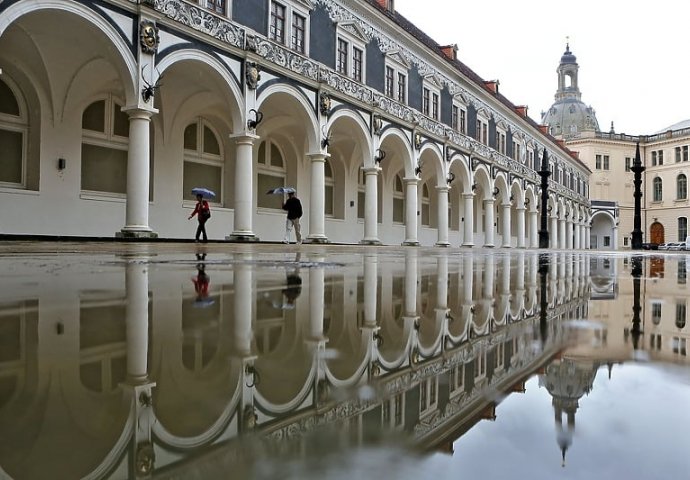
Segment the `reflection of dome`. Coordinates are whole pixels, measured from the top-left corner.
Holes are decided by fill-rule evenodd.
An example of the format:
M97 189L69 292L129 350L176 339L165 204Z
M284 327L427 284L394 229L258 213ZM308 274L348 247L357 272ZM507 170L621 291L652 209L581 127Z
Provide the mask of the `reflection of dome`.
M576 58L567 45L566 50L562 56L558 69L558 89L555 96L555 101L548 111L542 113L542 124L549 126L551 134L557 136L569 136L585 131L600 131L594 109L581 101L581 94L578 88L577 78L579 69Z

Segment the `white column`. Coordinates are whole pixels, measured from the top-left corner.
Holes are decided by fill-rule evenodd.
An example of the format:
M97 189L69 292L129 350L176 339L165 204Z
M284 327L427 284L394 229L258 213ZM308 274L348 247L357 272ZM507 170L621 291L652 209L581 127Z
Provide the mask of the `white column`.
M567 248L566 247L566 235L565 220L563 219L559 219L558 224L559 229L558 230L559 235L558 236L558 248L563 249Z
M330 155L322 153L316 153L308 155L311 161L311 177L310 192L309 217L310 221L309 228L309 234L305 243L329 243L325 233L325 160Z
M474 257L471 255L465 255L463 258L463 278L462 282L463 286L463 305L471 305L473 300L473 286L474 264Z
M154 238L158 236L149 226L150 138L149 132L150 120L155 111L146 110L138 108L123 109L129 116L129 143L127 163L126 202L126 214L125 225L120 232L115 233L119 237Z
M617 250L618 248L618 226L614 226L613 228L612 235L612 246L613 250ZM615 261L614 264L615 266Z
M503 234L502 243L502 247L506 248L510 248L512 244L511 239L511 203L502 204L503 209L502 214L502 226Z
M437 210L438 228L438 238L436 246L449 246L450 244L448 238L449 233L448 230L448 208L449 186L437 186L437 202L438 206Z
M523 207L517 207L517 248L525 248L527 242L525 228L525 213L526 209Z
M538 240L538 224L537 211L528 211L529 219L529 226L530 224L529 231L530 229L529 236L529 244L530 248L538 248L539 245Z
M566 248L570 250L574 249L573 248L573 223L571 219L567 219L566 222Z
M148 371L147 366L149 335L148 337L149 327L148 307L149 301L148 268L147 263L131 262L125 266L125 285L127 302L125 311L127 356L127 376L129 384L138 384L147 382Z
M445 310L447 308L448 296L448 258L445 254L437 258L437 293L436 304L437 308Z
M406 211L405 234L405 240L401 245L414 246L418 246L419 244L417 236L417 210L418 204L417 187L419 180L417 177L412 177L408 178L404 178L404 182L406 187L405 198Z
M551 219L551 227L549 232L550 248L553 249L558 249L558 219L554 213Z
M235 241L257 241L259 240L253 232L253 201L254 197L253 184L253 147L254 141L260 138L256 135L247 132L230 137L235 139L236 146L236 154L234 182L235 193L234 196L234 221L233 232L225 239Z
M495 214L494 209L494 199L485 199L484 202L485 224L484 226L485 234L485 238L484 247L494 247L494 234L495 230L494 223Z
M470 247L474 246L473 238L474 232L474 212L473 205L474 193L463 193L464 207L464 231L463 246Z
M591 247L591 236L590 238L591 232L591 227L588 225L586 225L585 230L585 241L586 249L590 249Z
M359 243L373 245L380 245L381 243L378 237L378 175L381 169L375 166L362 169L365 176L365 210L364 233L364 239Z
M574 224L574 248L575 250L579 250L581 248L580 243L580 236L581 238L580 230L581 226L579 222Z
M484 282L482 286L482 300L489 300L493 299L494 295L494 291L495 283L494 281L496 272L495 271L495 258L493 254L485 256Z

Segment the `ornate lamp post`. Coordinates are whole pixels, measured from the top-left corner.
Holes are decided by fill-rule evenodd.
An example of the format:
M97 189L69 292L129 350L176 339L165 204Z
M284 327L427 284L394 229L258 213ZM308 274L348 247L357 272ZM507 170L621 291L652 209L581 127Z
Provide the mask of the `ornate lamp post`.
M641 175L645 168L641 162L639 142L637 144L635 158L631 169L634 173L634 228L632 232L631 247L634 250L638 250L642 249L642 244L641 215L641 199L642 195L641 188Z
M536 172L541 176L541 221L539 233L539 248L549 248L549 232L547 226L548 187L548 178L551 174L549 166L547 149L544 147L540 171Z

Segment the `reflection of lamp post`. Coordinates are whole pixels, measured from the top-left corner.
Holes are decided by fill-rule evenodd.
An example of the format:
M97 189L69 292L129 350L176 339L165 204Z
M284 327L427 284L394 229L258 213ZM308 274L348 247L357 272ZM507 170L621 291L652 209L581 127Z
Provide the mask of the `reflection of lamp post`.
M541 227L539 231L539 248L548 248L549 244L549 233L547 227L547 217L548 195L548 178L551 173L549 169L548 158L548 154L546 148L544 148L543 153L541 167L540 171L538 173L541 177Z
M632 232L631 247L634 250L638 250L642 249L641 211L641 199L642 195L641 188L641 173L646 169L641 163L640 149L638 141L636 149L636 154L631 169L634 173L634 228Z
M642 257L638 255L632 256L633 295L633 314L631 336L632 334L633 347L634 351L638 350L641 334L643 333L640 327L641 322L640 315L641 308L640 303L640 278L642 275Z
M547 283L546 281L549 270L550 259L548 254L540 254L539 259L540 291L540 337L542 346L542 350L548 338L547 317L548 302L547 295ZM547 244L548 242L548 231L547 233Z

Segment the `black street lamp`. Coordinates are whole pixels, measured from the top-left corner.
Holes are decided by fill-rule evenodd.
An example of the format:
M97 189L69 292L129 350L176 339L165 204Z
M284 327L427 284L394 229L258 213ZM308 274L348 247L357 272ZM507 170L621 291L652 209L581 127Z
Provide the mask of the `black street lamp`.
M544 147L541 165L541 169L537 172L541 177L541 223L539 233L539 248L549 248L549 234L547 226L548 187L548 178L551 174L549 166L547 149Z
M637 144L635 157L631 171L634 172L634 228L632 232L631 247L634 250L641 250L643 241L641 225L641 199L642 195L641 188L641 175L645 168L642 164L641 160L639 142Z

